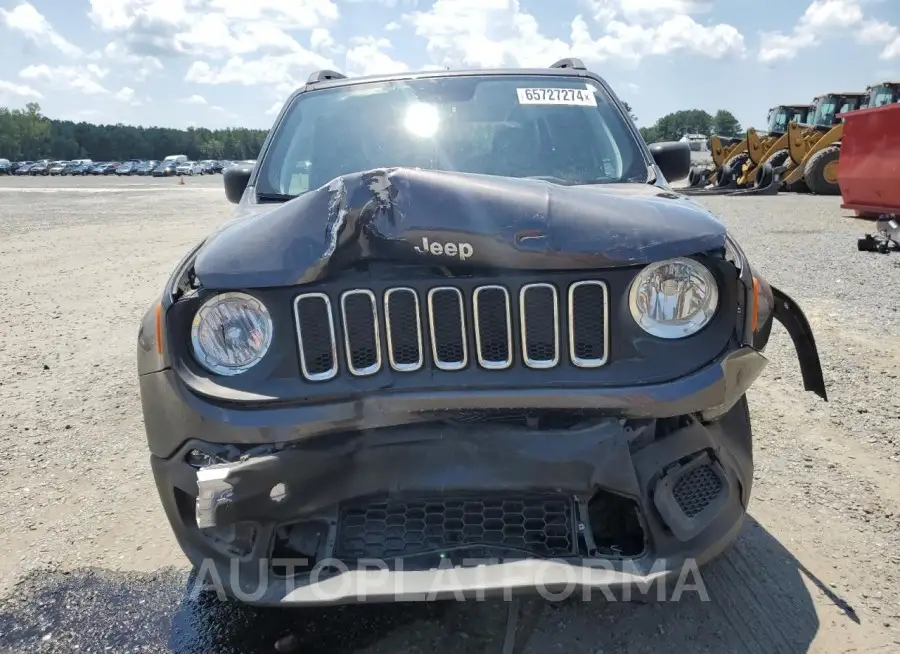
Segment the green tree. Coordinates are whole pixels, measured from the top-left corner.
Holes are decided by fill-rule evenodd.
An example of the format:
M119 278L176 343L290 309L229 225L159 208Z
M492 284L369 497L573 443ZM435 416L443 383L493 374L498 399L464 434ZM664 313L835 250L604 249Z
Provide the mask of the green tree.
M31 103L23 109L0 108L0 157L16 160L32 160L51 157L64 159L89 158L99 161L120 161L130 158L160 159L171 154L184 154L193 159L214 158L247 159L256 157L266 136L266 131L241 128L216 130L201 128L183 130L168 128L121 125L103 125L50 119L42 115L39 104Z
M622 101L623 104L627 112L631 118L633 122L637 123L637 118L632 109L629 103L625 101Z
M720 109L716 113L713 119L713 128L712 133L720 135L733 136L738 134L743 131L739 122L733 114L729 111Z

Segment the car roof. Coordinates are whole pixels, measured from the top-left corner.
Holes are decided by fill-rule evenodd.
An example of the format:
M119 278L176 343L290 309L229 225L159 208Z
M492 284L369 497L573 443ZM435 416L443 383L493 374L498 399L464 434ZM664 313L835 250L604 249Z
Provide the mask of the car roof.
M494 68L437 70L415 71L348 77L334 71L327 70L317 71L311 74L306 84L295 91L292 97L305 91L328 89L366 83L423 79L486 76L510 76L587 77L603 79L586 68L581 60L573 58L558 60L548 68Z

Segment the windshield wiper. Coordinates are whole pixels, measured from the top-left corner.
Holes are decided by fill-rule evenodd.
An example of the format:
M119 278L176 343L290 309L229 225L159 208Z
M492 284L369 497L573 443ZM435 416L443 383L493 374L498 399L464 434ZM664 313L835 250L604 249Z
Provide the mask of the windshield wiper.
M263 202L286 202L299 197L295 195L276 193L256 193L257 200Z

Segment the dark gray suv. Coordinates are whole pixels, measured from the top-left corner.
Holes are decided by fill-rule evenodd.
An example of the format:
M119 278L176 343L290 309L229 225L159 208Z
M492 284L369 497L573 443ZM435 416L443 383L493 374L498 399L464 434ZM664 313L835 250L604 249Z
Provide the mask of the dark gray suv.
M545 69L443 71L352 79L322 70L286 102L254 163L225 169L225 193L238 206L234 218L188 252L141 323L137 353L140 387L153 472L172 530L201 577L249 603L312 604L482 595L523 590L644 585L713 558L736 537L748 504L753 476L751 427L745 393L767 363L763 354L774 319L784 324L795 342L806 388L826 397L814 338L800 307L762 278L717 216L670 189L668 181L687 177L691 163L687 143L646 144L608 84L577 60L565 60Z

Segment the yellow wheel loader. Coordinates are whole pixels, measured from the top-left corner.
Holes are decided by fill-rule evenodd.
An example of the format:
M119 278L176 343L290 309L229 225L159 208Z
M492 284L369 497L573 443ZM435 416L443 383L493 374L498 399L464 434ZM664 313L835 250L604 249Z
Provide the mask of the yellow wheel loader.
M806 123L813 109L813 105L780 105L769 109L766 133L759 133L753 127L747 130L745 151L739 156L740 173L737 180L738 187L745 187L754 183L758 186L765 185L769 180L758 180L759 175L771 175L775 169L786 165L789 158L788 143L788 128L791 123ZM763 166L766 162L770 165L771 169Z
M690 187L698 190L711 186L721 190L747 189L751 187L758 189L768 187L774 180L774 168L784 164L788 157L787 148L787 125L792 121L806 121L811 105L779 105L768 110L767 131L762 134L750 127L743 139L732 138L727 140L714 134L710 139L710 148L714 166L710 169L694 168L689 178ZM771 161L770 167L762 165Z
M898 101L900 97L900 83L884 82L868 87L864 93L833 93L825 94L814 99L815 111L809 125L791 124L788 129L789 169L784 178L785 190L799 192L810 192L823 195L840 195L837 173L837 167L840 154L840 144L843 134L843 121L838 117L841 113L871 106L878 106Z

